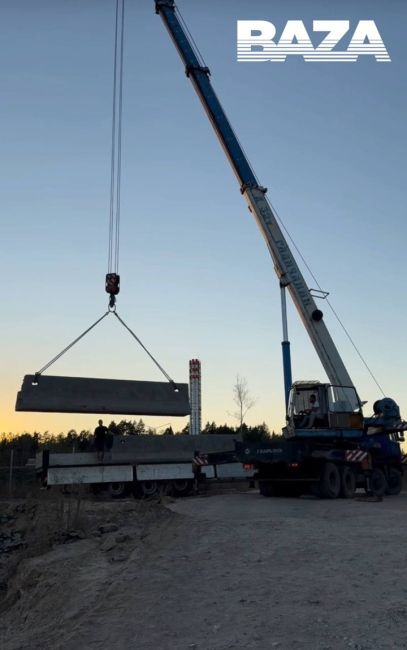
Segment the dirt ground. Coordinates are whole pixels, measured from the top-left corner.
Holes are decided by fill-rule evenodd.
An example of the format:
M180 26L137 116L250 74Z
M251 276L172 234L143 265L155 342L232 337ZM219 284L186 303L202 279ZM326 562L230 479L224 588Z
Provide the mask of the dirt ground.
M113 502L83 501L77 514L77 502L50 501L0 502L3 542L0 570L3 576L3 595L0 604L0 644L3 650L129 650L267 650L273 648L307 650L378 650L407 648L407 493L375 503L355 500L265 499L253 491L193 497L165 504L148 504L131 500Z

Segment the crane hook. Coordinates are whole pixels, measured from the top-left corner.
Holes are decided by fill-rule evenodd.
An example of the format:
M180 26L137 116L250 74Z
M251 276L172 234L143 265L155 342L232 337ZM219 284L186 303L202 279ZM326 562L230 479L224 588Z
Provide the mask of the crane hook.
M105 281L105 288L106 292L110 295L109 304L109 310L114 312L116 303L116 296L120 290L120 275L113 273L107 273Z

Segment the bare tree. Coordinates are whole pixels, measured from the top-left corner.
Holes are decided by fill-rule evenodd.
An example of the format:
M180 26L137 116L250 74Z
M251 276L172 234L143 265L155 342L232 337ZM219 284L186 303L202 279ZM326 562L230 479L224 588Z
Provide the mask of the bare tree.
M233 417L238 420L240 432L241 432L246 414L255 404L255 400L251 396L249 392L246 379L237 375L236 382L233 388L233 400L238 408L233 414L232 412Z

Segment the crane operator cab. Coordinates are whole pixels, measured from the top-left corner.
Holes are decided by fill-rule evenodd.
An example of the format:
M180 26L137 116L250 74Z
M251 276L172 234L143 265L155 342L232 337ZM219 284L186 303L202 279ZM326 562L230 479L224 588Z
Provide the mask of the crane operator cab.
M354 387L333 386L329 384L322 384L316 381L294 382L290 393L287 416L287 425L284 429L285 437L340 437L344 436L359 437L363 434L363 416L361 408L361 403Z

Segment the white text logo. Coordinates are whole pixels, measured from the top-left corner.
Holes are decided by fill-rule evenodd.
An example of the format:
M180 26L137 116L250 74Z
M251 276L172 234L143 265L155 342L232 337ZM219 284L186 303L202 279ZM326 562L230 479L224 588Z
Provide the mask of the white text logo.
M242 62L252 62L261 61L284 62L290 55L302 56L306 62L356 62L359 56L371 56L378 62L390 62L391 60L375 23L373 20L360 20L345 50L334 49L342 38L349 32L350 22L346 20L313 20L313 33L325 32L326 36L314 46L302 20L288 20L282 32L279 40L275 39L276 33L276 28L272 22L261 20L238 20L237 25L237 61Z

